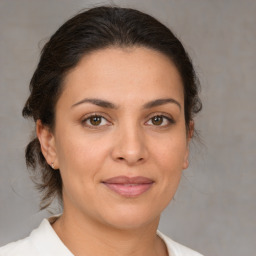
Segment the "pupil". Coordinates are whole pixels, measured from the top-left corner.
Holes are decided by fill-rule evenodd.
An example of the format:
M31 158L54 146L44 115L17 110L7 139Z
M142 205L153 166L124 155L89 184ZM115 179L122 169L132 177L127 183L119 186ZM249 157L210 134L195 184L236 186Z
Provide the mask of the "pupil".
M99 125L101 122L101 117L95 116L93 117L91 117L90 120L91 124L94 125Z
M163 118L160 116L157 116L153 117L152 123L155 125L161 125L163 121Z

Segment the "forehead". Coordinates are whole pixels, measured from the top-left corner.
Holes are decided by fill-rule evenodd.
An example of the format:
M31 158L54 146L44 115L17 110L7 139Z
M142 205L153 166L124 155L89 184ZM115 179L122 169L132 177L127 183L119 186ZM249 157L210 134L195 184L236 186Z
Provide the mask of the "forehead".
M183 91L182 80L176 67L168 57L157 51L143 47L119 48L112 47L95 51L83 57L77 65L65 76L64 85L63 96L68 97L73 103L83 97L98 97L103 98L107 97L120 102L127 100L132 100L135 98L141 98L141 100L148 98L172 96L177 98L183 104Z

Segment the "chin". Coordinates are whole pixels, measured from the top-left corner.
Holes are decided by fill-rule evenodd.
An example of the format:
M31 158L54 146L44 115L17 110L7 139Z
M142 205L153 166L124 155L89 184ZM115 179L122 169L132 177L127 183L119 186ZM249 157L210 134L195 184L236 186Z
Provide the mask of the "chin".
M143 227L143 226L147 226L151 223L157 225L159 221L160 217L160 213L155 213L151 210L143 210L135 209L131 205L131 207L125 209L108 212L105 212L104 216L102 216L102 218L106 224L116 229L127 230L137 229Z
M146 221L145 219L135 218L129 218L125 219L124 218L120 219L116 220L108 223L111 227L117 230L124 230L129 231L139 229L145 226L145 227L149 225L151 223L156 223L157 226L158 224L158 219L160 218L156 218L151 220Z

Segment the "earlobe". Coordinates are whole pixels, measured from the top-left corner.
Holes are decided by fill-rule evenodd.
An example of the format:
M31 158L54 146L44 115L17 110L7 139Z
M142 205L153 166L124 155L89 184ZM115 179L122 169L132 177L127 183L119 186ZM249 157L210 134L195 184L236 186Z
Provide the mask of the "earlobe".
M194 122L192 119L189 123L188 139L188 142L191 140L194 134Z
M57 158L55 142L55 138L49 127L42 124L41 120L37 120L36 125L36 130L37 136L40 142L42 154L43 154L48 164L51 166L54 164L55 169L56 169L58 164L57 162Z
M194 132L194 122L192 119L189 123L189 129L187 133L187 146L186 153L184 159L183 165L183 169L187 169L189 165L189 150L190 152L189 148L190 140L192 139Z
M184 157L183 166L183 170L188 168L189 164L189 141L187 144L186 152Z
M188 159L185 159L183 165L183 170L187 169L189 165L189 163Z

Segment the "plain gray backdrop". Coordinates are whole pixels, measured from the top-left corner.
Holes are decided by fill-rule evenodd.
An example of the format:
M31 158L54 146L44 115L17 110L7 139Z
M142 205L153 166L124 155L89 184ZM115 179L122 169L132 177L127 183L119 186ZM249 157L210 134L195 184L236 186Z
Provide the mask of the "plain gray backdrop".
M31 230L39 224L42 218L50 214L38 211L39 199L27 172L24 159L24 149L33 129L32 123L22 119L21 111L28 94L28 84L38 60L40 50L49 37L62 23L82 9L97 5L110 3L138 9L153 15L172 29L184 44L192 58L201 81L202 89L203 110L196 119L196 126L200 131L202 142L194 141L191 149L190 166L184 173L180 187L173 201L163 214L160 225L160 230L180 242L208 256L230 255L235 256L255 255L256 248L256 128L255 108L256 87L255 83L256 69L256 0L146 0L114 1L42 0L0 0L0 174L0 245L27 236Z

